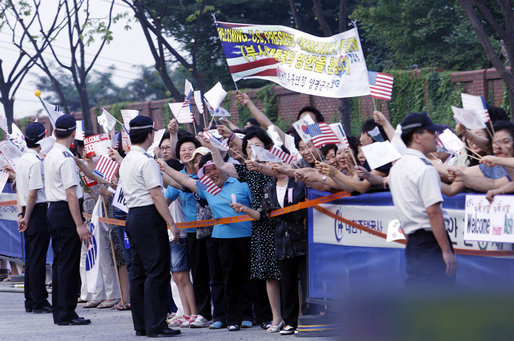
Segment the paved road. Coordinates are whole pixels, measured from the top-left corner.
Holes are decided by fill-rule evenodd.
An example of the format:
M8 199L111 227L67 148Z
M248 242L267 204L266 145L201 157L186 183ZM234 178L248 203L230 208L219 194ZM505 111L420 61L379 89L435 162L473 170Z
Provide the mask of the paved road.
M51 340L142 340L146 339L134 335L130 311L121 311L101 309L84 309L80 303L76 311L79 315L92 320L92 324L87 326L57 326L53 324L51 314L33 314L24 312L24 295L19 292L7 292L8 284L0 283L0 340L30 340L34 341ZM289 339L304 340L323 340L327 338L317 338L307 337L297 338L293 336L282 336L278 334L268 334L258 326L250 329L245 329L238 332L229 332L225 329L221 330L197 329L183 329L180 339L199 340L250 340L254 341L263 340L285 340Z

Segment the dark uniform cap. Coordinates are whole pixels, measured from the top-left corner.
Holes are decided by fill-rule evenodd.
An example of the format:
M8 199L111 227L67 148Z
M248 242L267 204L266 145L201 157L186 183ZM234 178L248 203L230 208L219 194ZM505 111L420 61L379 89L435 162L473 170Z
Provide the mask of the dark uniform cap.
M410 113L402 120L401 124L402 132L402 136L408 135L418 128L423 128L435 132L439 131L443 131L446 127L438 124L434 124L428 116L426 112L420 113Z
M38 122L32 122L26 127L25 132L25 139L30 142L35 143L40 140L43 139L46 134L46 130L43 124L42 124Z
M141 115L138 115L129 122L130 129L141 129L154 128L154 121L149 117Z
M55 125L55 131L68 132L76 129L76 121L74 117L72 115L68 114L64 114L57 119Z

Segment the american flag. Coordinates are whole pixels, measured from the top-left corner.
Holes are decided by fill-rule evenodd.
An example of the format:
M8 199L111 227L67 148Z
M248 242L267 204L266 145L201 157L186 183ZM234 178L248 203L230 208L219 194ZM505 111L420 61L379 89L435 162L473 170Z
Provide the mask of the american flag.
M111 182L119 167L119 164L111 159L105 156L101 155L99 158L94 170L94 173L101 177L105 179L106 181Z
M294 157L291 155L283 151L279 148L274 145L268 150L274 155L278 157L283 160L283 162L290 164L293 162Z
M240 79L254 78L265 79L273 81L277 79L277 68L279 64L279 57L271 53L259 54L259 44L254 44L249 34L245 33L241 33L247 37L245 42L234 42L222 41L222 45L230 72L235 83ZM216 24L218 28L225 29L229 29L246 27L252 25L223 22L218 21ZM281 47L268 44L274 52ZM264 34L261 33L263 39L265 39Z
M326 144L336 144L341 143L337 137L326 122L320 122L308 125L306 127L308 135L310 135L313 143L316 148L318 148Z
M368 75L370 87L371 97L388 100L391 100L393 84L394 77L390 75L378 72L368 71Z
M201 188L209 193L214 196L220 193L221 192L221 188L216 185L207 175L202 175L204 176L200 177L198 183L197 181L197 186Z

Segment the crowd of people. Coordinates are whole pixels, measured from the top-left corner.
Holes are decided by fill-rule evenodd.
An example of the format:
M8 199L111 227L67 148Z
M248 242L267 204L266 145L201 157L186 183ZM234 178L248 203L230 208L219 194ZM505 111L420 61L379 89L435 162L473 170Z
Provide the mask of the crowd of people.
M122 165L112 183L93 173L96 158L87 156L82 142L75 139L75 120L69 115L61 116L56 123L55 134L57 142L48 155L41 155L39 142L47 131L39 122L30 123L25 132L28 150L19 161L15 175L19 208L19 230L25 233L26 249L25 288L26 312L52 312L56 324L88 324L90 320L79 318L74 311L78 301L83 301L87 308L109 308L131 311L136 335L171 336L178 334L178 327L238 330L258 325L269 333L294 334L300 314L320 314L322 306L307 303L307 211L303 209L274 217L269 216L272 211L305 201L307 187L324 191L346 191L352 195L389 190L392 162L371 170L361 147L380 141L389 140L403 153L413 147L429 144L418 157L438 171L430 176L447 196L466 191L484 192L489 197L514 191L511 178L514 174L514 125L502 109L488 107L492 122L485 129L471 130L459 123L454 131L467 145L459 154L431 147L436 138L434 126L425 112L416 114L396 129L380 111L362 125L360 137L348 137L349 146L329 144L316 148L312 141L304 141L292 126L285 132L271 122L244 93L237 91L239 104L248 108L252 117L242 129L228 120L217 121L209 132L195 135L181 128L173 118L157 147L148 153L154 137L153 120L139 115L130 122L131 149L119 141L117 149L109 148L109 157ZM111 225L108 231L102 230L98 244L103 250L100 262L103 285L94 292L88 290L86 271L90 232L84 223L81 212L91 213L99 197L104 203L104 216L126 221L126 226ZM44 281L44 257L51 237L54 255L52 306L48 301ZM268 150L274 146L293 156L293 163L261 162L254 154L257 147ZM217 225L177 229L176 223L231 217L249 214L252 220L221 223ZM124 188L129 214L112 205L113 194L120 183ZM323 114L314 107L304 107L298 112L297 121L308 114L314 122L325 122ZM98 184L83 191L78 170ZM220 191L215 194L200 180L206 177ZM225 148L221 148L208 136L214 134ZM397 178L394 186L401 187L405 177ZM177 289L170 290L170 272ZM445 274L450 277L455 275L456 263L453 268ZM400 195L392 191L396 206ZM435 194L433 204L443 201Z

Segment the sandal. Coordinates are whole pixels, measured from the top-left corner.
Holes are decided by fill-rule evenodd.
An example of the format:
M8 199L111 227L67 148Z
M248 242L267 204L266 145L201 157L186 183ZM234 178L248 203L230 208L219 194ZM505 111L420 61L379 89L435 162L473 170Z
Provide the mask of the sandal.
M106 300L101 303L97 306L98 309L102 309L111 308L118 303L118 300L114 299L110 300Z
M87 308L94 308L98 306L103 301L97 300L91 300L89 301L82 307Z
M120 311L131 310L131 306L130 303L125 303L123 306L120 301L119 303L115 305L110 309L114 309Z

